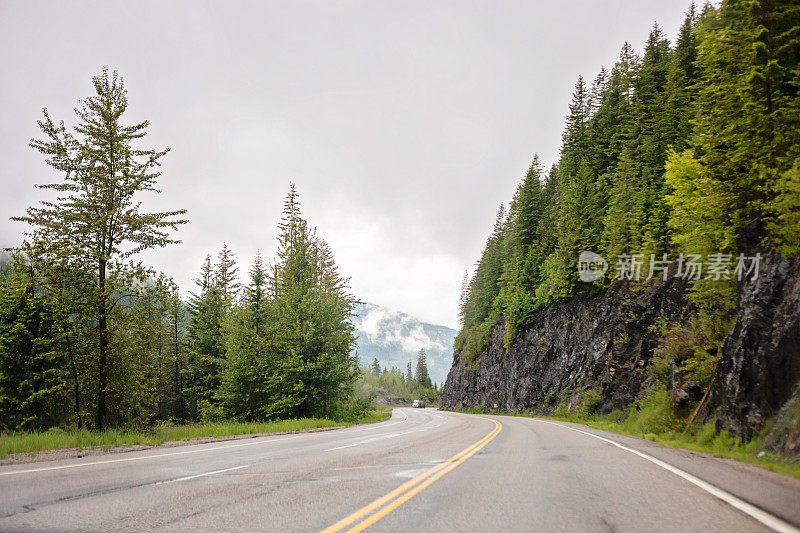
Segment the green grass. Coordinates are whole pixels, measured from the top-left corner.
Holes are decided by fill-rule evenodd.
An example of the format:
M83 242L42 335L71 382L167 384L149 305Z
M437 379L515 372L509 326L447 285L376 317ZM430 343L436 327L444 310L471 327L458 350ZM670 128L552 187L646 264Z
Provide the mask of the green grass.
M305 418L258 423L226 422L214 422L180 425L162 424L146 430L121 430L111 429L103 431L76 430L68 431L56 429L40 432L17 432L0 434L0 459L12 453L28 453L34 455L40 451L70 448L84 449L98 446L108 448L119 446L144 445L156 445L171 441L179 441L205 437L224 437L238 435L287 432L318 428L334 427L353 424L338 422L327 419L315 419ZM369 423L388 419L392 410L381 409L370 412L355 423Z
M554 419L581 423L591 427L612 432L642 437L668 447L685 449L727 458L748 462L773 471L787 474L800 478L800 464L797 460L763 451L762 437L746 442L732 436L726 431L717 431L713 421L684 433L683 431L645 432L627 429L636 422L616 422L600 417L589 419L578 419L567 417L553 417Z

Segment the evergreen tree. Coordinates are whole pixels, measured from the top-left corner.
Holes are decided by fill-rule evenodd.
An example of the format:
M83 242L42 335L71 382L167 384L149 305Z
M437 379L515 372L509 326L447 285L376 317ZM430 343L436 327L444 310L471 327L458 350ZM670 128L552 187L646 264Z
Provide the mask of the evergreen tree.
M581 77L575 86L563 136L561 156L541 188L526 180L516 191L506 219L499 221L461 298L462 330L456 340L457 351L465 346L468 366L480 353L500 318L504 316L508 343L536 309L554 299L570 297L578 291L576 259L581 250L599 250L611 262L621 253L657 254L669 252L673 246L685 253L735 252L737 240L746 224L774 240L786 254L800 250L800 184L797 160L800 152L800 39L800 11L789 1L757 2L726 0L717 8L707 4L699 18L693 4L686 15L673 49L657 25L652 28L641 59L627 42L610 73L602 69L588 90ZM703 335L710 339L724 329L735 291L733 284L718 283L713 290L704 282L694 283L692 297L707 325ZM595 289L602 289L609 281L595 281Z
M218 416L216 394L221 382L221 373L225 358L225 342L222 325L227 304L224 293L217 284L219 278L215 275L210 256L207 256L201 270L200 276L196 281L200 293L190 295L189 308L191 319L188 331L188 343L187 366L185 373L185 393L188 414L191 419L196 420Z
M416 382L422 387L430 389L433 387L428 371L427 364L427 357L424 349L419 349L416 367Z
M785 0L768 2L726 1L717 10L709 10L698 24L698 48L696 64L698 68L696 130L694 152L705 169L715 191L731 202L722 209L734 220L734 232L749 222L771 212L782 175L789 172L800 154L800 85L797 80L800 75L800 36L797 31L800 21L800 13L795 2Z
M655 25L648 38L637 84L634 111L638 116L634 119L640 126L638 142L640 155L636 175L638 179L636 212L642 219L634 222L642 236L642 251L647 255L652 253L661 254L667 251L669 243L669 235L667 231L668 210L664 200L666 189L664 178L664 167L670 135L667 128L666 109L666 93L668 72L671 61L671 52L669 43L657 25Z
M608 86L609 76L608 71L603 66L595 78L592 83L588 100L589 116L594 116L601 106L603 102L603 98Z
M223 243L223 247L218 256L218 261L215 267L215 281L217 288L221 291L223 299L225 303L226 310L230 308L236 301L241 285L238 280L238 267L232 251L228 248L226 243Z
M691 120L694 113L693 105L695 97L695 84L698 78L698 70L695 64L697 57L697 40L695 31L698 19L694 3L692 3L681 26L667 73L665 93L666 97L664 116L664 132L666 144L677 153L681 153L688 148L691 140L692 130Z
M503 270L499 300L502 307L506 309L506 317L509 323L508 333L511 337L515 328L526 323L534 308L535 290L541 282L541 270L543 259L534 248L539 236L540 225L546 213L547 207L542 186L543 174L537 154L533 160L525 177L518 187L511 203L507 236L503 241L504 255Z
M468 327L482 323L488 318L500 289L499 283L502 272L503 259L502 254L502 243L505 231L505 207L501 204L496 216L494 228L485 246L480 260L477 266L469 288L470 297L465 308L465 323Z
M263 321L264 309L267 299L267 276L260 252L257 253L249 273L250 277L250 282L244 289L244 304L252 311L256 336L260 336Z
M171 374L171 397L172 407L170 416L180 420L185 420L188 415L186 407L186 399L184 395L184 387L183 378L186 366L185 354L187 315L187 310L179 295L177 288L174 288L169 295L167 301L167 316L166 325L169 337L169 353L171 358L169 370Z
M267 356L270 345L271 332L268 324L261 324L259 333L255 332L259 326L256 320L256 312L252 307L242 306L235 308L224 317L222 325L225 332L225 357L221 364L219 389L214 391L214 400L218 402L225 416L240 420L262 420L274 417L272 403L281 399L276 397L270 381L274 368ZM262 313L268 309L262 308Z
M67 382L61 354L58 349L57 333L54 319L45 295L36 289L31 267L27 265L18 257L0 278L0 429L5 430L30 430L45 429L61 422Z
M582 78L579 78L574 90L563 138L562 154L558 167L558 199L559 205L556 232L557 238L555 251L546 258L542 266L544 281L536 290L537 298L544 301L554 298L561 298L571 294L576 280L575 267L579 253L596 245L600 231L600 214L596 210L596 178L589 163L589 95Z
M285 203L276 268L278 293L275 303L277 314L277 325L284 340L284 348L277 353L280 385L283 390L284 408L294 416L329 416L351 392L353 384L359 373L352 350L355 343L354 330L350 317L356 301L347 290L347 280L339 276L330 250L301 216L296 189L292 183Z

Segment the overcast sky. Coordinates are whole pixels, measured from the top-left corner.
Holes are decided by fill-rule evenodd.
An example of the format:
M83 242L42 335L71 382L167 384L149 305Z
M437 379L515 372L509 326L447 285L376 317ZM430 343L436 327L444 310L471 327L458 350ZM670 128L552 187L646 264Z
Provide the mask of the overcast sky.
M611 66L626 39L640 50L654 21L673 39L689 1L641 0L622 1L480 2L459 1L181 2L45 2L0 0L0 101L4 106L0 129L0 245L18 245L23 225L7 220L42 198L33 185L58 179L28 144L45 105L54 117L75 125L75 101L91 94L91 78L105 65L124 76L129 95L128 123L147 118L152 124L142 146L173 148L163 161L162 194L141 198L151 210L187 208L191 223L179 230L180 245L147 253L143 259L175 279L186 295L206 253L216 254L224 240L234 250L245 273L257 249L267 258L273 257L282 201L291 180L297 184L304 214L332 246L341 270L352 279L353 292L363 300L413 314L426 321L456 327L458 294L463 271L476 263L500 202L508 201L536 151L548 166L557 159L563 122L577 75L592 79L602 65Z

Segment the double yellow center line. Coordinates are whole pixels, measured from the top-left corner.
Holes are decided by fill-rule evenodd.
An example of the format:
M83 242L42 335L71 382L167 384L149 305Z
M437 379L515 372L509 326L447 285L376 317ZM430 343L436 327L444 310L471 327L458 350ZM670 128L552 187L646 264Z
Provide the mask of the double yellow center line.
M340 531L365 517L362 521L349 528L347 532L360 532L378 521L446 474L454 469L477 452L497 436L502 429L502 423L491 419L481 417L494 423L494 427L491 432L475 443L445 461L403 484L392 491L325 529L320 533L331 533Z

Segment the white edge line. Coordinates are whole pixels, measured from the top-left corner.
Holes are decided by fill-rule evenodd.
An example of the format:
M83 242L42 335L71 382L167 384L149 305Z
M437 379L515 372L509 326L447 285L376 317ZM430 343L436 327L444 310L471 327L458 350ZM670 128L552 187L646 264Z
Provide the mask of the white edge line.
M266 440L257 440L244 443L182 451L124 458L64 465L60 465L22 470L0 472L0 476L66 469L73 468L106 464L122 462L127 462L172 456L206 452L231 448L270 443L280 441L291 440L312 434L307 434L290 437Z
M395 437L427 430L428 428L422 428L399 433L380 436L352 443L323 450L323 452L328 452L357 446ZM408 414L402 411L406 418L404 420L383 426L380 428L385 428L389 426L405 422L409 419ZM432 428L436 428L440 425L432 426Z
M70 464L10 471L0 471L0 476L58 470L123 462L127 462L172 456L206 452L232 448L290 440L315 435L315 431L299 435L265 440L255 440L244 443L231 444L206 448L181 451L115 459ZM404 412L406 417L404 420L384 425L377 425L366 428L359 429L354 431L359 431L375 429L382 429L389 426L405 422L408 420L408 415Z
M373 438L354 442L349 444L331 448L323 450L325 452L333 451L357 446L400 436L414 433L419 432L426 431L427 427L422 429L416 429L399 433L378 436Z
M730 493L698 478L663 461L639 451L598 435L572 427L541 419L533 419L535 420L564 428L587 435L611 444L619 448L634 454L663 468L675 474L748 515L773 530L783 533L800 533L800 529L782 519L738 498Z
M162 481L155 483L155 485L160 485L183 481L198 478L221 473L232 471L248 467L249 465L240 466L209 472L188 476L175 479Z
M406 422L407 422L409 418L407 414L403 410L397 409L405 415L405 419L378 426L379 425L374 425L369 427L354 429L346 432L347 434L351 433L370 430L375 429L381 429ZM343 428L346 429L351 429L349 428Z

